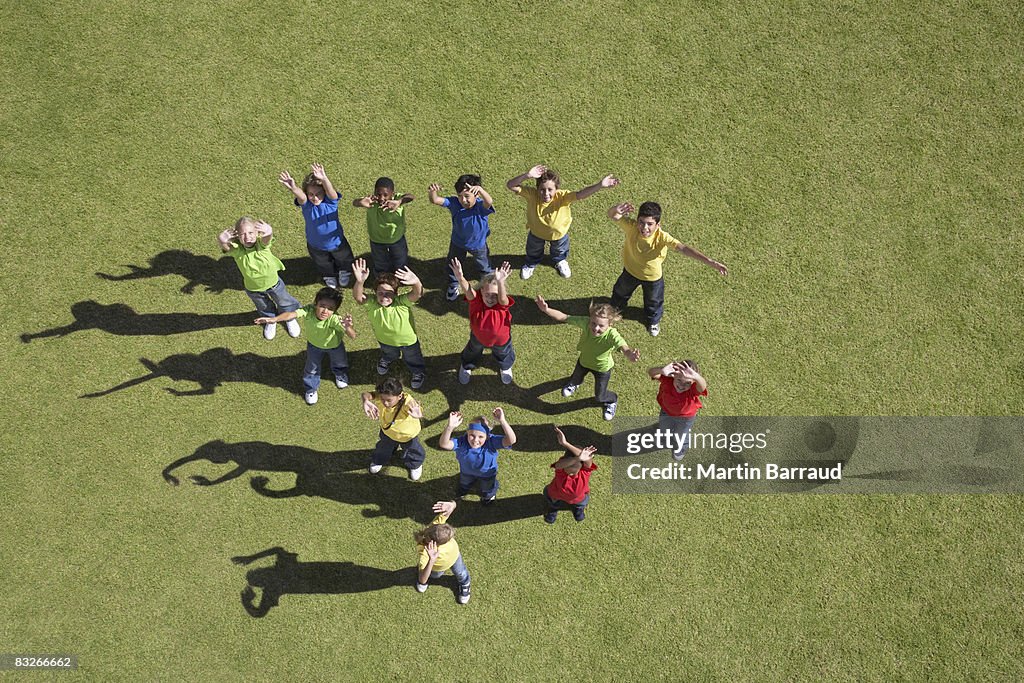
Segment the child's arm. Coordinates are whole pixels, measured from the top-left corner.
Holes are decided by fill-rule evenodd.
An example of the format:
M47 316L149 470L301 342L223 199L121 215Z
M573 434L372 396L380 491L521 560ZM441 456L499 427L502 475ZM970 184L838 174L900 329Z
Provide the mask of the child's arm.
M373 394L369 392L363 392L361 395L363 409L366 416L375 420L379 419L379 412L375 404L372 402L373 398Z
M353 324L353 318L351 314L346 314L341 320L341 324L345 330L345 334L351 339L357 338L357 334Z
M423 419L424 417L420 404L410 397L406 403L407 407L407 411L409 416L415 419Z
M511 265L508 261L502 263L500 267L495 270L495 280L498 290L498 304L501 306L509 306L509 299L507 291L507 278L511 271Z
M403 267L394 273L402 284L409 285L413 288L407 296L410 303L415 303L422 297L423 291L422 281L407 267Z
M456 427L462 423L463 419L461 412L457 411L451 412L447 423L439 438L439 447L443 450L454 451L455 445L451 438L452 433Z
M625 217L629 216L634 211L634 207L627 202L614 205L608 210L608 217L614 221L618 221Z
M411 194L404 194L399 198L394 198L381 205L384 210L392 212L396 211L401 206L412 202L416 198Z
M282 171L279 175L279 182L291 191L296 201L300 206L306 203L307 197L301 188L297 184L287 171Z
M461 263L458 258L452 258L450 264L452 270L458 281L459 285L464 293L467 300L472 301L478 294L471 286L465 277Z
M432 183L428 188L428 197L430 202L438 206L444 206L445 198L440 195L442 187L436 183Z
M687 363L673 363L673 369L681 374L684 380L692 381L697 390L697 393L703 393L707 388L707 382L696 370Z
M484 207L488 209L493 206L493 199L483 187L479 185L473 185L468 188L473 195L483 200Z
M256 230L264 246L269 245L272 238L273 232L272 227L264 221L261 220L256 222Z
M666 377L671 376L674 371L676 363L672 362L663 366L650 367L647 372L649 376L652 380L656 380L664 376Z
M628 346L629 345L624 343L618 349L632 362L637 362L640 358L640 349L633 349Z
M614 175L609 174L593 185L584 188L576 192L576 200L582 200L588 198L600 190L617 186L621 182Z
M254 324L259 325L283 322L293 320L297 317L297 313L295 310L290 312L284 312L272 317L261 317L254 320Z
M223 252L231 251L231 240L237 236L236 231L232 228L227 228L218 235L218 242Z
M425 585L429 580L439 553L437 544L434 540L430 540L424 548L428 557L427 564L419 571L418 581L421 585Z
M357 304L364 304L367 298L364 289L364 285L369 276L369 270L364 259L360 258L355 260L352 267L355 282L353 286L353 297Z
M726 276L728 272L727 267L720 262L711 259L692 247L680 243L676 246L675 250L680 253L703 263L719 272L719 275Z
M554 430L556 434L556 438L559 445L564 449L569 451L572 455L567 457L577 458L582 451L582 449L573 445L567 441L562 430L555 426Z
M550 307L541 295L537 295L535 301L540 311L557 322L564 322L570 317L565 313L557 310Z
M324 188L325 194L327 198L333 201L340 199L340 195L334 187L321 164L315 163L311 165L311 170L315 178L321 182Z
M531 178L536 179L540 177L548 168L543 165L535 165L526 172L511 179L506 183L506 187L517 194L521 192L521 186L524 181Z
M506 418L504 410L500 407L496 407L493 411L493 416L499 423L502 428L504 435L502 442L503 447L508 448L515 444L517 440L516 434Z
M365 197L360 197L353 200L352 205L353 207L362 208L370 208L374 203L374 196L363 196Z

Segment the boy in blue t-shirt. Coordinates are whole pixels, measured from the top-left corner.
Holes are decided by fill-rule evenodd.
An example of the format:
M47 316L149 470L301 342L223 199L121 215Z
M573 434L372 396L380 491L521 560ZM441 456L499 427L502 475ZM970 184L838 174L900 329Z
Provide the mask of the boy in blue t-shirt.
M354 258L351 247L344 234L338 215L338 203L341 198L320 164L314 163L311 167L312 172L305 177L300 189L287 171L282 171L278 180L293 193L295 204L301 209L304 220L307 249L326 286L336 289L348 285L351 280L351 268Z
M504 435L492 434L488 421L482 416L475 418L468 426L465 435L452 439L452 431L463 422L462 414L457 411L450 413L448 422L440 437L439 447L444 450L454 450L460 466L459 481L456 498L460 498L470 491L475 484L479 483L482 505L488 505L494 502L499 485L496 478L498 450L502 448L509 448L516 443L516 435L507 421L503 408L497 406L493 412L493 416L499 423Z
M431 203L447 208L451 212L452 226L452 235L446 263L450 264L452 258L463 259L467 253L473 257L480 271L480 277L491 272L487 242L489 231L488 216L495 212L492 199L488 192L482 188L480 175L464 174L455 181L456 196L440 197L441 188L437 183L429 185L428 192ZM448 270L449 283L446 294L447 301L454 301L459 298L460 290L458 278L449 265Z

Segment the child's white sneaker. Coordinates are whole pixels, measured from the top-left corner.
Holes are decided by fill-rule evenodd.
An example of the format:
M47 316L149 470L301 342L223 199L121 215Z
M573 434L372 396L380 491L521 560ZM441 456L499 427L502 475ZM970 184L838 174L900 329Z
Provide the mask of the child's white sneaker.
M559 275L565 278L570 278L572 273L569 265L567 260L562 260L555 264L555 268Z
M526 280L531 278L535 270L535 266L523 266L521 270L521 279Z
M297 320L293 319L287 321L284 323L287 333L293 338L299 337L301 333L301 329L299 324Z
M409 470L409 478L413 481L418 481L421 477L423 469L422 465L417 467Z
M335 380L336 387L339 389L343 389L349 386L347 379L339 377L336 377Z
M470 585L467 584L463 586L459 586L456 598L458 603L463 605L468 603L470 599Z
M326 287L333 289L338 289L338 280L334 278L328 278L323 278L324 283Z
M455 285L448 288L446 294L446 299L449 301L454 301L458 300L461 292L459 286Z
M275 338L277 330L277 323L268 323L263 325L263 335L266 340L272 340Z
M318 391L312 391L310 392L306 392L304 398L307 405L313 405L317 403L318 399Z
M660 333L660 326L658 323L654 323L648 326L649 334L653 337L657 337Z
M383 469L383 465L377 464L371 464L369 467L369 474L377 474Z
M502 383L507 385L513 383L513 379L512 368L500 370L500 377Z
M573 396L579 387L579 385L568 384L563 387L562 392L563 397L567 398Z
M425 593L429 586L429 584L422 584L418 582L415 585L416 591L420 593Z
M617 402L612 402L604 406L603 415L604 420L609 421L613 419L616 413L617 409Z
M469 383L471 375L471 370L464 367L461 364L458 373L458 380L461 384L465 385Z

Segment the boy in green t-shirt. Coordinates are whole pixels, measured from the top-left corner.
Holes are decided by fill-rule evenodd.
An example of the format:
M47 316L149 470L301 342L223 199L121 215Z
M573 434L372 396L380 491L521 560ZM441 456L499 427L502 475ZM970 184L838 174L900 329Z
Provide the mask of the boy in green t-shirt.
M317 292L313 305L309 305L292 312L285 312L273 317L256 318L255 323L264 325L297 320L301 322L307 341L307 357L303 375L304 397L308 405L317 404L323 354L328 355L336 385L340 390L349 386L348 369L349 365L343 335L353 339L357 336L350 313L340 318L336 313L342 298L342 292L331 287L325 287Z
M595 397L603 406L603 418L610 421L614 416L617 408L617 395L607 389L614 363L612 353L619 349L632 362L638 361L640 356L639 350L630 348L622 336L611 326L622 318L618 310L607 304L590 304L589 317L571 316L550 307L542 296L538 295L535 300L539 309L555 321L567 323L581 329L577 349L580 353L574 371L561 391L564 397L570 397L576 392L588 372L595 376Z
M386 273L396 273L408 264L408 246L405 236L406 228L404 212L405 205L415 200L412 194L396 194L394 181L387 177L381 177L376 181L373 195L358 198L353 201L354 207L367 209L367 227L374 270L377 274Z
M408 268L399 269L395 274L387 272L377 274L373 297L368 297L363 288L370 274L364 259L357 259L353 265L353 271L356 281L353 288L353 296L357 304L366 304L370 310L371 326L382 352L377 368L379 375L386 375L392 363L401 356L411 372L411 389L419 389L425 381L425 364L413 321L412 307L423 295L423 286L418 277ZM407 294L398 295L399 284L411 286L412 290Z
M289 294L278 273L286 267L271 251L273 232L271 226L263 221L258 221L248 216L244 216L238 220L233 228L224 229L218 236L218 241L223 252L231 256L241 272L246 293L256 306L257 314L262 318L269 318L278 313L296 311L300 306L299 301ZM284 324L288 333L291 337L298 337L300 333L299 325L292 319ZM268 323L263 326L265 339L270 340L276 336L277 323Z

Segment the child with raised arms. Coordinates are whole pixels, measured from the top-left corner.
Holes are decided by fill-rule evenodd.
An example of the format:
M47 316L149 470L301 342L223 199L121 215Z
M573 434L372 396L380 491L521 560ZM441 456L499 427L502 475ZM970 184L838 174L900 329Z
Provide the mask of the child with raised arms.
M456 499L460 499L472 490L474 486L479 485L482 505L488 505L494 502L499 485L497 480L498 462L498 450L509 448L516 443L516 434L507 421L503 408L497 406L493 411L493 416L501 428L502 434L493 433L486 418L482 416L476 417L470 422L464 435L453 439L452 431L463 422L463 415L457 411L450 413L448 422L440 437L439 446L442 450L455 451L460 470Z
M660 382L657 400L660 407L659 428L670 429L673 433L683 437L681 447L672 454L676 460L683 460L690 443L689 435L698 412L702 406L700 397L707 396L707 382L701 375L695 361L687 359L681 362L673 361L662 367L651 367L648 371L649 377Z
M452 226L452 233L447 259L450 264L453 258L463 259L468 253L475 262L481 277L491 272L487 239L489 232L488 216L494 212L493 201L488 192L481 185L482 181L479 175L463 174L455 182L456 196L441 197L441 186L435 183L429 186L428 193L431 203L447 208L451 214ZM449 282L446 294L447 300L454 301L458 298L460 291L459 279L450 265L448 271Z
M394 273L408 265L408 247L406 238L405 205L415 200L412 194L395 193L395 182L389 177L381 177L375 182L374 194L353 200L353 206L367 209L367 229L369 237L373 266L376 273Z
M409 394L404 392L401 381L393 376L381 380L377 385L375 392L365 392L361 395L364 415L379 422L380 429L377 443L373 452L369 469L370 474L378 474L388 462L398 448L402 447L402 462L409 472L408 477L413 481L420 480L425 458L425 451L418 437L421 430L422 408Z
M538 295L535 300L539 309L554 320L580 328L580 336L577 349L580 353L573 372L562 390L563 397L570 397L576 392L588 372L595 377L595 397L603 406L603 416L606 421L614 418L617 408L617 394L607 389L614 364L613 353L620 350L632 363L638 361L640 356L639 350L630 348L625 340L612 325L621 319L619 312L608 304L590 304L589 317L579 316L570 316L549 306L542 296Z
M526 259L521 271L521 279L529 279L544 256L545 243L550 245L550 255L557 271L565 279L572 275L567 259L570 247L568 232L572 219L570 204L585 199L600 190L617 186L620 181L613 175L607 175L597 183L574 192L560 189L560 175L543 165L536 165L524 173L509 180L506 187L527 201L526 218L528 232L526 246ZM536 179L536 187L523 186L526 179Z
M347 286L351 279L351 268L354 257L341 225L338 213L338 205L341 195L334 187L321 164L313 163L300 188L286 170L279 174L279 181L294 195L294 202L300 209L304 219L307 250L325 285L334 288Z
M468 384L472 372L482 359L484 350L489 348L498 364L502 383L509 384L513 381L512 370L516 357L511 338L511 328L512 318L510 310L515 300L507 294L507 278L511 270L510 264L506 261L495 271L484 276L479 283L478 290L471 287L465 277L459 258L452 258L450 266L455 274L469 304L470 338L461 355L458 377L461 384Z
M547 510L544 516L544 522L554 524L559 510L571 509L575 520L580 523L585 517L585 509L589 503L589 480L592 473L598 467L592 462L596 449L593 445L581 448L569 443L560 429L555 427L556 436L559 444L565 451L565 455L550 466L555 470L554 479L545 487L543 494L547 503Z
M340 318L337 313L342 297L341 291L331 287L325 287L317 292L313 305L308 305L293 312L285 312L273 317L257 318L255 324L273 324L284 321L298 320L307 338L307 353L303 376L304 398L308 405L317 404L323 356L328 356L337 388L343 389L349 386L348 370L349 366L344 336L354 339L356 335L351 314Z
M623 203L612 206L607 215L617 223L625 236L622 250L623 270L613 288L610 304L623 311L638 286L642 288L644 309L648 330L653 337L660 333L660 321L663 317L665 288L662 265L670 249L708 265L724 276L729 272L725 265L682 243L671 235L661 229L661 206L655 202L645 202L640 205L636 221L629 217L634 210L631 204Z
M436 515L430 525L413 534L418 547L417 576L416 590L421 593L425 592L429 587L428 583L431 578L439 578L447 571L451 570L458 583L456 597L458 604L466 604L470 599L471 582L469 573L463 560L459 546L455 539L455 529L446 522L457 507L456 501L438 501L432 508Z
M420 389L425 379L425 363L413 321L412 306L422 297L423 287L418 277L409 268L402 268L395 274L387 272L377 274L373 297L367 297L363 287L370 274L364 259L357 259L352 267L356 282L353 288L353 296L357 304L366 304L370 310L371 326L381 349L381 356L377 368L379 375L386 375L392 363L401 356L405 361L411 373L411 389ZM412 286L410 293L399 295L397 290L400 284Z
M225 229L218 236L218 242L223 252L232 257L242 275L245 291L254 304L259 317L264 318L272 317L279 313L295 311L300 307L300 303L287 290L278 273L286 267L272 252L273 228L266 222L243 215L232 228ZM264 339L271 340L276 336L277 323L263 324ZM299 337L300 327L293 319L284 323L288 334L293 337Z

